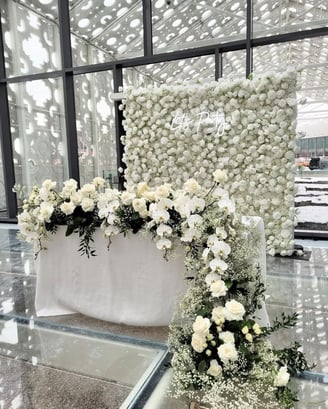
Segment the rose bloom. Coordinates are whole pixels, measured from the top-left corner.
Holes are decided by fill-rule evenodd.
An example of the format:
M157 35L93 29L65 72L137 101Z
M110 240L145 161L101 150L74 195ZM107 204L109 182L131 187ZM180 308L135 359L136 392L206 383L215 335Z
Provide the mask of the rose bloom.
M197 333L194 333L192 336L191 345L196 352L201 353L206 349L207 345L206 338L201 335Z
M231 301L226 302L223 313L224 313L225 318L229 321L236 320L242 320L245 313L245 309L243 305L235 300L231 300Z
M103 187L105 184L105 180L103 178L99 177L95 177L93 180L93 184L97 187Z
M139 213L141 217L146 217L148 213L146 205L146 200L143 198L134 198L132 202L132 206L135 211Z
M193 324L193 331L205 337L209 334L209 329L211 325L211 323L209 319L208 318L204 318L201 316L197 316L196 319Z
M228 331L224 331L219 334L219 338L225 343L233 343L235 342L234 335L232 332Z
M193 178L190 178L184 183L183 188L187 193L194 194L198 192L201 188L201 187L197 181Z
M135 194L127 191L123 191L121 194L121 200L124 205L130 205L135 197Z
M140 182L139 184L138 182L137 189L137 193L139 196L143 196L145 192L147 192L149 188L146 182Z
M83 198L84 197L88 198L92 198L94 197L96 192L95 187L95 185L89 183L84 185L83 185L80 190L80 192Z
M42 183L42 187L48 190L55 189L56 187L56 182L53 181L49 179L47 179Z
M92 199L88 197L84 197L82 200L81 204L82 210L86 212L93 211L95 207L95 203L94 203L93 199Z
M233 343L224 343L217 348L218 355L221 360L224 364L228 364L231 361L236 361L238 358L238 353Z
M41 205L38 218L41 221L50 222L50 218L53 213L54 209L53 205L44 202Z
M158 199L164 197L168 197L171 192L171 185L166 183L165 184L157 187L155 191L155 197Z
M284 366L280 368L278 373L275 379L274 384L274 385L278 387L282 387L286 385L289 381L290 375L287 371L287 367L285 366Z
M224 282L225 281L219 280L215 281L210 285L210 290L213 297L221 297L226 295L228 289L227 288Z
M222 375L222 367L218 364L217 360L214 359L210 361L210 366L207 371L207 374L212 376L214 377L218 377Z
M69 215L73 213L75 208L75 207L74 203L70 202L65 202L60 206L60 210L66 215Z
M225 319L224 315L223 314L224 307L220 306L216 306L212 311L212 315L211 318L213 322L217 325L224 323Z
M219 183L223 183L227 181L228 179L226 172L223 171L219 169L217 169L213 174L215 182Z

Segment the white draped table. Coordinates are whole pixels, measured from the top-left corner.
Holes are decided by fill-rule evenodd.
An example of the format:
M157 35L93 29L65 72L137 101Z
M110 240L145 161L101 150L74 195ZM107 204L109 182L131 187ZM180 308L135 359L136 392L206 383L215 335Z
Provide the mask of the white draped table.
M79 239L77 233L65 238L66 226L60 226L56 234L46 243L47 250L40 251L36 260L37 282L35 303L37 316L51 316L78 313L115 323L143 326L155 326L168 325L171 321L176 304L186 291L187 285L184 279L184 259L182 252L174 258L167 261L163 258L162 252L158 250L150 237L139 234L120 235L113 237L109 250L102 231L98 229L94 236L94 245L97 256L88 258L78 253ZM264 231L262 219L256 218L257 228L261 237L261 246L259 256L259 261L262 273L265 278L265 244ZM267 320L265 308L261 313L261 320Z

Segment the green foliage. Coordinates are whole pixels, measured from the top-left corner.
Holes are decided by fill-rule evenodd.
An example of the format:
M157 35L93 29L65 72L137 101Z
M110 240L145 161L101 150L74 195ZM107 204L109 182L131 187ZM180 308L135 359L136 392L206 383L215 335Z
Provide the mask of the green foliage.
M285 386L286 387L281 387L277 388L276 395L277 398L282 404L285 409L292 409L294 408L294 404L298 401L297 397L297 393L291 390L289 387Z
M296 313L291 314L293 315L287 315L283 312L280 319L276 318L271 326L264 330L263 334L266 335L270 334L279 330L282 329L294 327L296 325L298 318L298 314Z
M141 217L139 213L134 210L132 206L123 205L115 212L118 217L120 221L120 225L121 231L123 234L127 234L131 229L134 234L135 234L145 225L146 221L145 219Z
M313 369L316 365L310 365L308 364L304 354L298 349L302 346L299 342L295 342L294 344L289 347L279 350L274 351L278 358L278 363L282 366L286 365L291 376L295 376L304 371Z

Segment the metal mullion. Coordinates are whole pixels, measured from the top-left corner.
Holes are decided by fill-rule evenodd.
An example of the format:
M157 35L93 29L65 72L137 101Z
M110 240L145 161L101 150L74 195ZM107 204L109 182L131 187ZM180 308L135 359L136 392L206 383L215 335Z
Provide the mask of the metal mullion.
M67 0L59 0L58 5L59 31L60 37L61 54L63 73L63 87L64 99L65 119L66 129L67 149L69 172L69 177L74 179L80 182L78 148L76 122L75 100L74 89L74 83L71 43L69 5Z
M63 75L63 71L54 71L50 72L46 72L34 74L30 74L21 76L11 77L6 79L1 77L0 82L1 83L19 83L23 82L39 80L43 79L56 78L60 77Z
M121 137L124 133L123 122L123 118L124 120L122 109L121 111L119 107L122 101L114 101L115 121L116 144L117 162L117 168L125 169L126 167L123 161L124 146L121 140ZM115 66L113 70L113 74L114 92L119 92L121 87L123 86L123 71L121 66ZM119 190L123 190L124 186L124 182L125 180L122 172L118 171L118 186Z
M253 1L251 0L247 0L247 5L246 26L246 78L248 78L253 69L253 59L252 40L253 32L252 34L253 28Z
M315 29L309 30L292 32L283 34L279 34L271 36L260 37L252 39L252 43L253 47L280 43L289 42L323 36L328 36L328 25L327 27L323 27Z
M151 0L142 0L143 8L143 24L144 46L144 55L147 56L152 56L153 54L153 49L152 28L152 5Z
M1 108L0 123L0 139L2 155L2 161L5 191L7 212L9 220L17 217L17 205L16 196L12 189L15 183L15 170L13 160L13 154L12 141L10 127L10 117L7 88L7 84L4 82L0 84L0 104ZM6 78L5 60L4 56L2 23L1 22L1 10L0 12L0 78Z
M221 51L220 48L217 48L215 54L215 80L217 80L220 78L222 78L223 72L223 61L222 56L223 56Z

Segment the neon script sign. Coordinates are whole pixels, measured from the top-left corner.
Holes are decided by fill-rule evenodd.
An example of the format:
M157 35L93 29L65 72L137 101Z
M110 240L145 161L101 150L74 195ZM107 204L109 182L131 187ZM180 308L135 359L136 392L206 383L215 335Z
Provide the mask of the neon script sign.
M205 111L192 115L177 111L171 123L171 130L190 130L195 131L198 133L202 130L207 133L213 133L219 136L223 135L226 128L226 125L224 113L221 111L213 112L209 112Z

